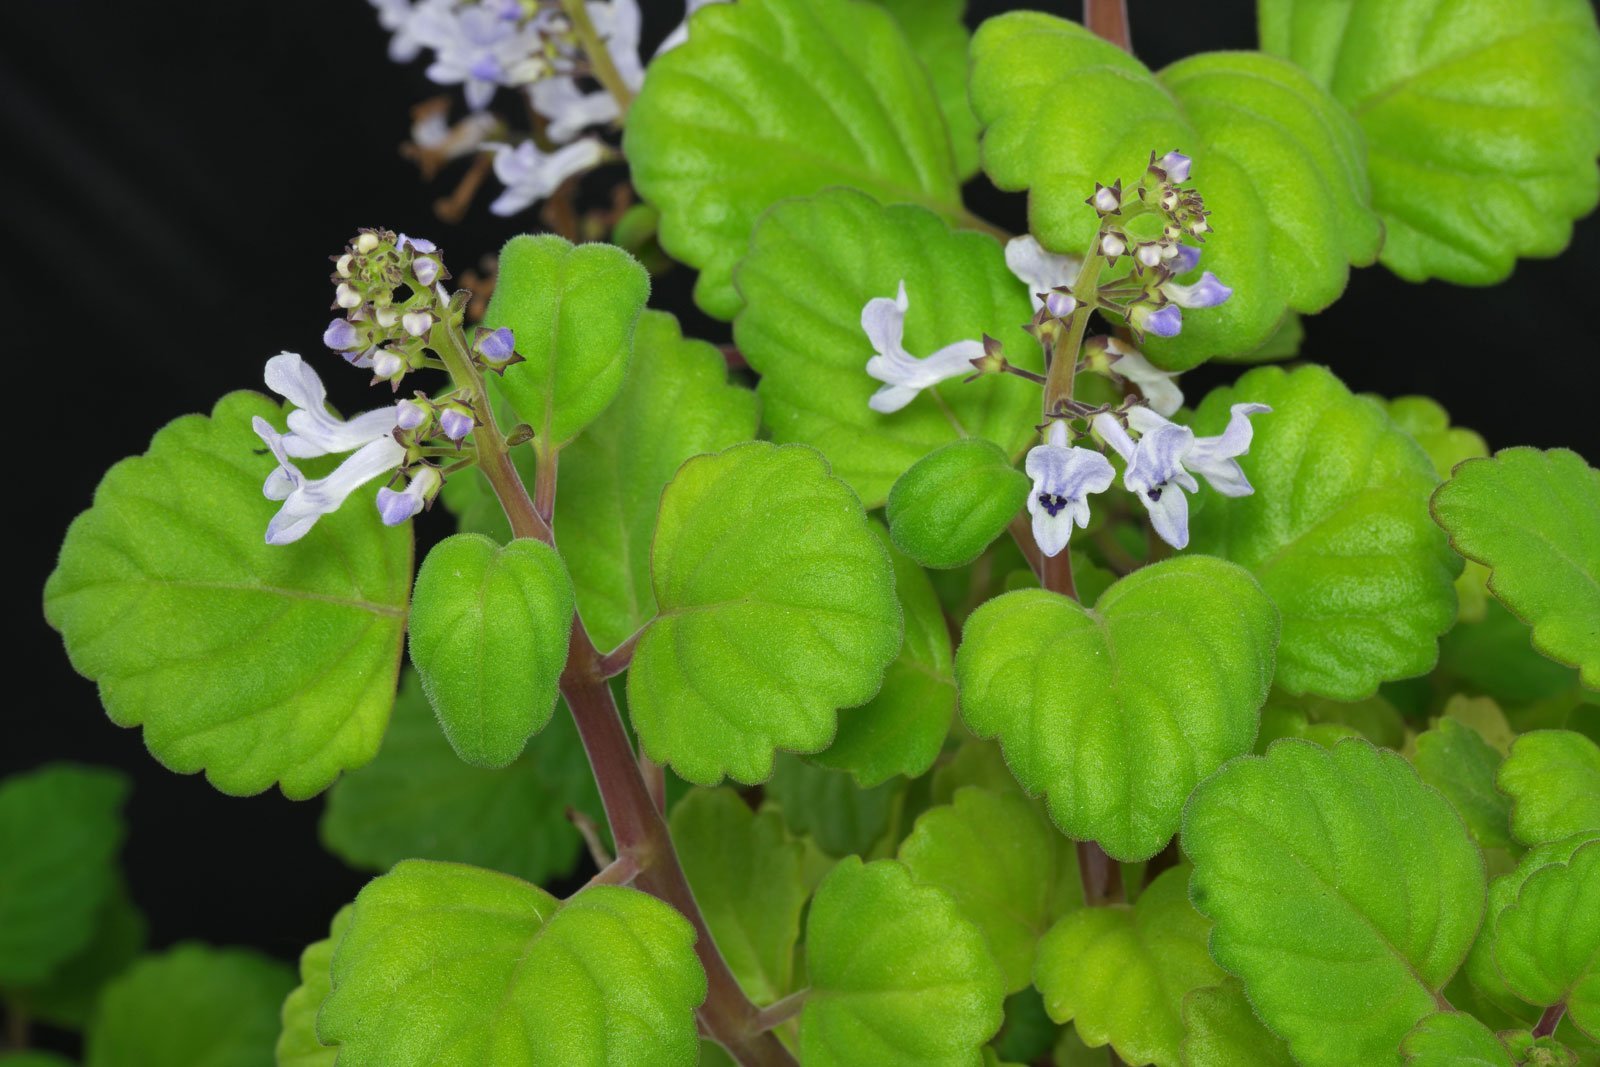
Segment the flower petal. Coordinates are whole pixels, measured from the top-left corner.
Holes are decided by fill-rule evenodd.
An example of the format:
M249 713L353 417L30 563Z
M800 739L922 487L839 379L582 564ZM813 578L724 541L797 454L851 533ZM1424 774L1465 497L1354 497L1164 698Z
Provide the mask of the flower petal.
M1038 294L1048 292L1060 286L1070 286L1076 278L1082 261L1077 257L1049 252L1031 235L1023 235L1010 240L1005 247L1005 262L1011 273L1027 285L1034 310L1038 311L1044 305Z

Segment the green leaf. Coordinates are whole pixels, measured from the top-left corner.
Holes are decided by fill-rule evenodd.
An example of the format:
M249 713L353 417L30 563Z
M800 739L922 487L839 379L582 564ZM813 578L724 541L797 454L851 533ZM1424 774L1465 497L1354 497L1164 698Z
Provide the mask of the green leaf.
M1263 712L1262 736L1258 736L1257 745L1258 752L1265 750L1265 734L1277 730L1276 736L1299 736L1330 746L1342 736L1363 736L1379 746L1400 749L1406 742L1407 726L1399 711L1379 694L1358 701L1345 702L1316 697L1293 697L1275 691Z
M842 711L833 744L809 760L820 766L850 772L862 788L874 787L897 775L915 778L927 772L939 755L950 728L956 700L949 627L927 574L889 542L887 531L875 522L872 527L890 553L906 633L899 656L890 664L878 694L861 707Z
M119 880L116 859L125 831L120 811L129 789L126 777L114 771L58 763L0 781L0 990L45 983L55 971L90 944L102 911L114 894Z
M1411 1067L1516 1067L1516 1063L1495 1033L1472 1016L1452 1011L1445 1011L1426 1016L1399 1046L1403 1062Z
M590 887L563 901L515 878L471 867L409 860L367 885L357 898L350 924L333 957L332 990L318 1019L321 1040L339 1044L341 1067L451 1067L492 1063L500 1067L553 1063L568 1065L693 1065L699 1055L694 1011L706 994L706 980L694 952L694 928L671 907L638 890L612 886Z
M1574 452L1562 448L1543 452L1529 448L1510 448L1497 453L1493 459L1466 460L1433 496L1432 510L1457 552L1492 569L1487 586L1506 606L1531 625L1534 648L1556 660L1580 668L1583 685L1600 690L1600 629L1594 622L1600 615L1600 473Z
M576 590L579 611L594 642L603 650L615 648L651 619L657 609L650 578L650 547L662 491L684 460L755 437L758 424L756 397L750 390L728 383L725 360L712 344L683 337L676 318L667 313L647 310L639 317L630 372L613 405L561 453L555 530Z
M188 943L137 963L104 991L87 1037L85 1060L86 1067L171 1067L178 1064L236 1067L272 1067L274 1043L279 1032L279 1006L294 985L293 973L282 964L245 949L223 949Z
M1180 1047L1182 1067L1297 1067L1285 1043L1262 1024L1247 1000L1241 983L1231 976L1219 985L1193 990L1183 999L1182 1014L1185 1031Z
M331 990L331 967L335 950L348 928L354 905L345 905L335 916L331 923L329 937L311 944L302 952L299 963L300 983L284 1000L281 1011L281 1028L276 1047L276 1067L334 1067L338 1053L336 1046L322 1044L316 1033L317 1014Z
M953 804L932 808L919 817L911 834L901 843L898 856L918 882L938 886L954 898L962 914L982 931L1004 975L1008 994L1029 985L1037 943L1058 917L1084 904L1074 844L1060 835L1032 802L1015 792L998 794L967 786L956 793Z
M931 78L952 142L957 177L963 181L974 176L979 168L978 123L968 100L968 52L970 36L964 22L966 0L875 0L892 14Z
M583 843L565 812L570 806L605 824L599 794L571 716L562 709L511 765L498 770L462 763L441 732L414 673L405 674L393 721L377 758L370 765L340 779L330 792L320 829L325 846L353 866L382 872L404 859L417 858L475 864L538 883L572 873Z
M500 251L498 279L483 322L487 328L511 327L520 361L505 368L498 385L519 419L534 428L536 446L542 452L562 447L605 410L622 387L632 353L635 325L650 293L649 274L633 257L618 247L602 244L574 245L555 234L514 236Z
M986 234L952 230L930 212L911 206L885 206L850 188L779 204L762 218L735 278L746 304L734 325L735 342L760 377L763 419L775 440L808 442L821 450L870 507L883 503L894 480L935 448L969 437L989 439L1014 456L1034 438L1040 405L1038 387L1014 375L989 375L969 383L954 378L924 392L900 411L885 415L869 409L868 401L881 385L864 370L874 350L860 324L863 307L874 298L895 298L902 280L908 297L904 342L907 351L921 358L951 343L992 335L1001 342L1009 362L1034 372L1042 369L1042 350L1021 328L1032 316L1026 287L1008 271L1000 244Z
M82 1029L87 1026L99 996L106 985L125 971L145 948L146 932L145 918L128 896L126 887L118 880L96 917L93 933L86 946L57 967L45 982L31 985L26 990L9 990L5 993L33 1018L63 1028Z
M1476 731L1452 718L1441 718L1434 727L1418 736L1413 761L1423 781L1441 792L1452 804L1479 845L1485 848L1513 848L1514 844L1510 831L1511 800L1495 788L1496 775L1503 758Z
M644 751L692 783L714 784L726 775L750 784L769 777L776 750L815 752L827 747L837 728L837 709L862 704L875 694L903 639L889 556L867 524L865 513L849 487L830 475L826 461L814 449L754 442L686 462L663 494L653 551L653 582L660 613L639 640L628 676L629 711Z
M997 1060L1025 1064L1043 1059L1049 1055L1061 1029L1049 1017L1039 993L1031 985L1007 997L1005 1004L1005 1021L1001 1031L992 1044Z
M769 1004L793 990L794 947L799 937L801 912L809 895L801 874L803 847L789 837L777 811L754 812L733 791L694 789L673 810L670 822L673 842L713 939L743 990L758 1004Z
M785 755L776 760L773 775L763 788L768 799L777 805L786 824L797 834L809 835L824 852L833 856L867 853L882 840L889 827L896 796L901 783L892 779L870 788L859 788L849 775L809 764L797 758Z
M1082 908L1063 917L1041 941L1034 977L1053 1019L1073 1023L1080 1037L1092 1048L1110 1044L1123 1061L1131 1065L1155 1063L1163 1067L1177 1067L1184 1028L1180 1012L1186 993L1219 982L1225 977L1207 953L1206 938L1210 924L1191 907L1187 894L1189 871L1181 867L1165 871L1141 893L1135 905Z
M805 941L810 990L801 1014L799 1059L808 1067L854 1067L868 1062L878 1067L970 1067L980 1062L980 1047L998 1031L1003 1019L1004 982L979 929L962 916L954 899L936 887L915 884L906 866L886 859L865 865L852 856L840 862L822 883L810 908Z
M1518 737L1498 772L1498 787L1511 799L1511 830L1524 844L1535 846L1565 838L1578 831L1600 829L1600 745L1581 734L1567 730L1539 730Z
M969 438L945 446L917 461L893 485L887 501L886 515L895 544L921 565L939 568L961 567L972 562L1002 533L1025 505L1031 483L1002 449L988 440Z
M968 739L934 769L928 799L935 804L952 804L962 786L974 785L990 793L1022 793L1022 786L1018 785L996 743Z
M779 201L842 185L857 188L884 202L919 204L954 220L963 216L954 155L932 82L894 19L878 6L841 0L753 0L730 6L713 6L697 16L692 39L651 63L644 85L628 114L623 146L638 193L661 211L659 242L668 253L702 272L695 286L696 302L713 317L731 320L742 304L731 279L734 265L743 257L758 216Z
M1600 1034L1600 907L1600 841L1590 841L1577 847L1566 862L1550 863L1530 873L1510 903L1496 916L1491 946L1493 962L1510 991L1523 1000L1540 1008L1565 1003L1574 1023L1592 1038Z
M1494 699L1486 697L1472 697L1457 693L1446 702L1441 715L1459 722L1474 731L1502 757L1508 754L1516 736L1499 706Z
M280 407L258 394L239 392L221 399L210 416L184 416L157 432L147 453L114 465L96 489L94 505L74 520L44 592L46 617L62 634L74 668L96 682L110 719L122 727L144 726L144 743L164 766L181 774L205 770L208 780L225 794L254 794L277 782L290 799L306 799L374 755L393 704L412 568L410 524L387 528L378 519L370 486L292 545L267 546L263 533L278 505L261 494L274 462L250 427L253 416L282 425Z
M1567 245L1573 220L1590 212L1600 191L1594 158L1600 150L1600 41L1592 8L1582 0L1532 0L1514 5L1449 3L1437 0L1261 0L1260 17L1262 49L1297 61L1351 110L1366 137L1374 206L1386 225L1382 262L1408 281L1436 277L1465 284L1486 285L1505 279L1519 256L1552 256Z
M1197 909L1215 922L1209 947L1218 964L1241 979L1252 1004L1267 1025L1285 1038L1296 1060L1309 1066L1377 1062L1389 1056L1412 1026L1436 1009L1436 996L1467 954L1482 915L1485 891L1483 861L1447 800L1426 786L1403 758L1359 740L1340 741L1332 750L1288 739L1275 744L1266 756L1237 759L1197 788L1184 813L1183 844L1195 865L1190 894Z
M1251 370L1232 387L1213 390L1200 405L1191 424L1198 435L1220 433L1232 403L1248 400L1272 405L1272 414L1258 418L1250 453L1239 460L1255 491L1248 497L1226 498L1207 490L1193 520L1190 550L1221 555L1252 570L1283 615L1276 684L1294 694L1311 693L1349 702L1371 695L1380 682L1425 673L1437 660L1436 638L1455 622L1456 604L1452 585L1460 564L1428 515L1427 498L1437 480L1426 454L1370 399L1353 395L1325 367L1305 366L1287 372L1274 366Z
M1304 328L1302 316L1289 311L1264 343L1246 353L1218 355L1217 361L1227 363L1251 364L1272 362L1289 359L1299 354L1304 342Z
M452 747L464 761L483 767L502 768L517 759L530 737L550 722L558 696L558 682L565 665L574 610L573 588L560 555L548 545L534 539L518 539L503 547L479 534L457 534L437 544L424 560L416 580L410 629L410 653L424 690Z
M1072 22L1037 12L1013 12L986 21L973 38L971 100L982 125L984 168L1000 189L1029 191L1029 228L1048 249L1081 255L1099 227L1099 217L1085 201L1097 182L1134 184L1144 174L1150 154L1180 148L1194 159L1194 182L1212 213L1216 232L1206 238L1203 264L1235 290L1227 304L1185 317L1183 332L1169 341L1152 340L1143 351L1157 364L1175 370L1193 366L1214 355L1247 353L1268 342L1288 311L1315 312L1329 305L1345 289L1350 265L1366 265L1376 259L1382 228L1372 213L1359 129L1339 103L1289 62L1254 52L1222 52L1191 56L1154 75L1130 54Z
M1509 708L1555 697L1577 687L1577 672L1537 653L1531 642L1531 628L1506 610L1496 599L1488 601L1483 619L1458 625L1440 640L1440 669L1454 687L1477 693L1488 694Z
M1256 729L1258 711L1270 688L1278 626L1276 609L1244 569L1210 557L1185 556L1140 569L1111 586L1091 611L1053 592L1023 589L990 601L969 617L955 662L963 717L971 730L982 738L998 737L1017 781L1032 794L1046 793L1052 820L1070 837L1096 840L1113 858L1140 860L1158 853L1177 828L1183 802L1199 781L1230 757L1249 751Z

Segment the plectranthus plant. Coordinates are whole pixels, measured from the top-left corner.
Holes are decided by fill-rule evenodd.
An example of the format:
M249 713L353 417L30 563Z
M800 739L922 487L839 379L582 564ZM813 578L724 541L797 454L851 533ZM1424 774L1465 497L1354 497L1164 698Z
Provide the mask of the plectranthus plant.
M1600 31L1583 0L1467 5L1431 0L1261 0L1259 50L1195 55L1153 72L1134 55L1121 5L1091 0L1084 21L1015 10L968 30L960 1L755 0L702 4L647 61L635 2L375 1L394 55L462 94L427 106L411 153L429 169L476 158L449 211L464 210L486 166L502 178L493 213L604 200L571 234L510 234L488 282L481 255L364 223L330 252L332 317L318 352L239 353L241 391L174 421L111 470L67 533L44 610L116 725L140 729L153 759L229 794L322 798L325 847L374 878L308 942L297 973L251 952L191 944L151 956L116 866L125 783L107 772L51 766L0 784L0 988L17 1036L32 1018L86 1028L89 1063L341 1065L1147 1065L1178 1067L1597 1064L1600 1050L1600 474L1573 450L1490 446L1428 397L1356 394L1302 342L1301 320L1337 300L1353 267L1480 286L1503 280L1520 257L1557 255L1600 192ZM1009 233L970 210L961 190L978 176L1027 198L1027 232ZM691 270L707 341L651 302L651 273ZM371 410L345 417L327 401L333 377L371 382ZM1182 375L1212 360L1241 371L1202 396ZM626 164L622 194L580 185L599 163ZM518 95L536 119L519 135L492 108Z

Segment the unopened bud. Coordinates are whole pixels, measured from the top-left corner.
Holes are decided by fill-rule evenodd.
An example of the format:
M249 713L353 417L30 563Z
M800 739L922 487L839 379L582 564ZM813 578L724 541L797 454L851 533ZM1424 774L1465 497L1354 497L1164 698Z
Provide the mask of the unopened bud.
M1100 243L1100 253L1109 259L1114 260L1127 252L1127 244L1120 235L1114 232L1108 232L1102 235Z
M1175 150L1165 154L1159 161L1159 165L1166 175L1169 181L1175 183L1182 183L1188 180L1192 164L1192 159Z
M432 328L434 320L432 314L426 311L413 310L405 313L401 319L402 325L406 333L413 337L425 337Z
M430 413L424 405L410 399L398 401L397 408L397 426L402 430L409 431L418 429L428 421Z
M386 349L379 349L372 355L372 368L376 379L389 380L394 379L403 374L405 369L405 362L400 356Z
M447 438L454 441L461 441L472 431L474 424L472 416L456 408L447 408L439 413L439 421L440 429Z
M361 346L362 340L359 332L355 326L345 318L333 319L323 334L323 342L331 350L343 352L353 350Z
M511 359L515 354L515 340L513 331L507 327L501 327L482 336L478 342L478 353L484 361L494 364L501 364Z
M336 305L342 308L351 309L358 307L362 302L362 297L356 289L347 283L340 283L336 289Z
M1073 314L1078 305L1077 301L1071 293L1060 288L1051 291L1045 298L1045 307L1051 315L1057 318L1066 318Z
M346 253L339 257L336 263L336 270L339 276L347 278L351 276L351 266L353 259L352 254Z
M357 238L354 244L354 248L358 254L367 255L376 250L380 243L378 238L372 233L362 233Z

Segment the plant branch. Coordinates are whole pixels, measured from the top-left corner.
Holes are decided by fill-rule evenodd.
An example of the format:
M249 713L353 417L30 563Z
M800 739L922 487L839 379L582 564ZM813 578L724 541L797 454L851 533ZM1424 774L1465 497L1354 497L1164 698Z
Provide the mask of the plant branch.
M614 62L605 41L601 39L588 13L585 0L561 0L561 6L572 26L573 32L589 63L592 74L616 101L621 117L626 116L635 94L623 79Z
M1032 535L1031 522L1028 514L1024 512L1014 517L1007 528L1015 543L1026 559L1035 576L1042 579L1044 557Z
M627 885L634 881L640 869L638 862L630 856L624 855L601 868L586 884L584 888L605 885Z
M638 765L648 791L658 810L664 813L666 808L665 770L663 766L657 763L641 752L638 757Z
M600 656L597 667L607 679L613 677L628 669L637 645L647 627L641 627L611 651Z
M1085 0L1084 25L1097 35L1128 52L1132 51L1130 27L1125 0Z
M547 525L553 524L558 479L559 449L544 447L536 449L537 461L535 481L534 502L536 512Z
M761 1010L758 1019L758 1025L762 1031L772 1030L799 1014L810 993L809 987L792 993Z
M597 824L588 814L569 805L565 811L565 816L576 828L584 842L593 860L598 868L605 869L615 862L604 844Z
M1088 906L1102 906L1121 902L1124 897L1120 865L1113 861L1095 841L1078 841L1076 846L1085 901Z
M1534 1038L1548 1037L1554 1034L1565 1012L1566 1006L1564 1001L1546 1008L1533 1028L1531 1033Z

